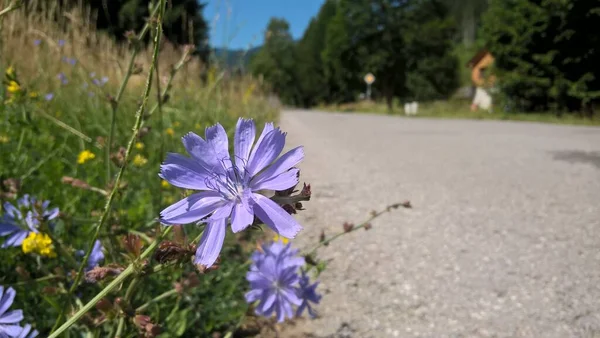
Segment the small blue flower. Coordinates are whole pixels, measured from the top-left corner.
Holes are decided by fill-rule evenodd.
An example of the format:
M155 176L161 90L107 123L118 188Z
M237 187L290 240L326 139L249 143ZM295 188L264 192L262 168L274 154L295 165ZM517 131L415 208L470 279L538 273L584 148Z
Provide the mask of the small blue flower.
M39 334L40 333L36 330L33 330L32 332L32 327L30 324L26 324L23 328L21 332L17 337L18 338L34 338L38 336Z
M25 238L32 232L37 232L40 224L40 220L51 221L58 217L59 213L59 208L48 209L50 201L45 201L40 204L35 198L25 194L22 198L17 201L17 207L8 202L4 202L4 214L0 222L0 236L8 236L1 248L13 247L20 246Z
M59 47L63 47L65 44L65 40L61 39L58 40L58 45Z
M58 74L57 77L61 82L64 85L68 84L68 80L65 74L61 72L61 73Z
M19 337L23 330L19 323L23 320L23 315L22 310L15 310L7 311L13 304L16 292L13 288L9 288L5 291L3 286L0 286L0 337Z
M35 46L39 46L40 45L42 41L39 39L35 39L33 42Z
M53 99L54 95L53 93L47 93L44 97L45 100L47 101L51 101Z
M259 316L270 317L275 313L278 323L294 316L293 305L297 306L296 315L300 315L306 307L310 310L308 314L315 315L308 302L318 303L320 298L315 291L317 283L310 285L308 278L303 272L301 279L298 274L299 269L305 264L304 258L298 256L298 250L291 249L291 244L285 245L280 242L274 242L267 246L262 246L262 250L252 253L252 264L246 278L250 283L250 291L246 293L245 298L248 303L258 302L255 311Z
M64 58L63 56L62 61L69 64L73 66L77 63L77 60L73 58L65 57Z
M102 263L105 258L104 249L100 241L101 240L96 240L92 248L85 271L87 272L98 266ZM83 257L86 253L82 250L78 250L75 254L80 257Z
M303 228L294 218L278 204L261 193L262 190L284 190L297 185L299 177L299 170L293 167L304 158L303 147L296 147L277 159L285 145L285 134L271 123L267 123L255 144L255 125L253 121L239 118L234 137L234 156L229 156L227 132L220 124L207 128L205 132L205 139L191 132L183 136L182 140L189 157L169 152L165 161L161 166L159 176L173 186L199 191L160 211L160 221L164 225L198 223L207 223L205 230L197 249L194 263L209 267L215 262L221 250L226 232L228 220L231 219L231 227L234 233L242 231L253 223L255 216L281 236L291 239Z
M310 304L311 302L317 304L321 301L321 295L316 293L316 288L320 282L313 283L315 284L310 284L309 278L303 270L302 275L299 282L298 295L299 298L302 299L302 304L297 308L296 316L301 316L302 313L306 308L310 317L314 318L317 314Z
M103 252L104 248L99 240L96 240L92 249L88 262L88 266L87 268L91 270L93 268L100 265L100 264L104 259L105 257Z

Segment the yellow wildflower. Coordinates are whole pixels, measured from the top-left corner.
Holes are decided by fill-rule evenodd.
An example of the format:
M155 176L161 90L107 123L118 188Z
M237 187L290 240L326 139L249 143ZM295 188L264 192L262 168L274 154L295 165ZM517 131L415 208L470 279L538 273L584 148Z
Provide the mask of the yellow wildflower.
M273 236L273 241L280 241L284 244L288 244L289 243L289 239L281 236L277 234L275 234L274 238Z
M170 187L170 185L166 180L162 180L161 183L161 187L166 189Z
M175 121L173 124L174 127L178 127L182 124L178 121Z
M29 93L30 98L34 98L34 99L38 97L40 95L37 92L33 91Z
M170 136L173 136L174 135L174 131L172 127L171 129L170 127L166 129L166 133Z
M144 144L142 142L138 142L135 144L135 148L139 150L145 149L144 148Z
M15 93L19 91L20 91L21 88L19 84L15 81L10 81L8 86L7 87L7 91L10 93Z
M11 66L9 66L6 70L6 74L9 78L10 77L14 76L14 68Z
M56 257L56 253L55 253L51 238L46 234L40 233L30 232L28 236L23 240L22 245L22 249L24 253L35 253L45 257L54 258Z
M10 138L4 135L0 135L0 143L8 143L10 139L8 139Z
M77 163L79 164L83 164L89 160L91 160L95 158L95 154L88 150L83 150L85 151L80 152L79 156L78 154L78 158Z
M145 165L148 161L145 157L139 154L136 154L133 160L133 164L136 166L141 166Z

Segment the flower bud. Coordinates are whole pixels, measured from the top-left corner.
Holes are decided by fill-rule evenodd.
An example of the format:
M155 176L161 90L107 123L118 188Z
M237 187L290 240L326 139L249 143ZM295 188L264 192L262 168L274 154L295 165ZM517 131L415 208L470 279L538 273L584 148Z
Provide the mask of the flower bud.
M97 302L99 303L96 303L96 309L103 313L107 313L113 310L113 305L108 299L104 298L102 298L102 299Z
M354 224L348 222L344 222L343 226L344 232L348 233L348 232L352 231L353 227L354 229Z

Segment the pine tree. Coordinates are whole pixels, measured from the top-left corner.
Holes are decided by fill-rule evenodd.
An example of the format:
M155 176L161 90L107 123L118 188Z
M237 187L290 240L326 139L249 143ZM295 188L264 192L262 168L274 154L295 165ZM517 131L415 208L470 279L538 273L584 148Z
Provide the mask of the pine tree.
M483 34L489 49L495 58L495 70L498 75L499 86L504 96L523 111L544 111L551 110L559 113L566 110L575 111L585 110L592 115L594 105L600 101L600 77L599 50L600 36L595 28L600 16L600 3L596 1L570 0L509 0L505 1L493 1L484 19Z

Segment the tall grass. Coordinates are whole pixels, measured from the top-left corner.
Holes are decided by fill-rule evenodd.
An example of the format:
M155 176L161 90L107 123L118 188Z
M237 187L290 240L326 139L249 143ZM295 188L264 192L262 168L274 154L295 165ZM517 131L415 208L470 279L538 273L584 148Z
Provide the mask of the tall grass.
M3 17L0 26L0 65L4 78L0 91L0 157L0 200L11 202L26 193L60 206L61 216L53 231L62 249L56 259L41 259L23 253L19 247L0 250L0 284L17 288L17 306L25 311L27 322L34 323L45 337L63 313L67 318L100 289L102 284L82 284L70 298L69 290L78 270L76 251L87 249L96 229L98 218L115 183L115 174L123 164L124 149L128 144L152 60L152 46L142 47L134 57L135 48L130 44L118 44L94 28L94 14L82 6L66 12L60 10L55 1L29 1L26 6ZM238 116L255 118L257 125L277 119L278 107L263 95L260 84L250 77L234 77L225 70L207 66L194 57L186 58L185 50L166 43L162 44L148 102L143 112L142 127L135 141L129 165L118 188L116 198L98 235L106 248L106 264L123 262L123 235L140 234L146 241L145 248L158 234L156 220L158 211L183 197L180 191L162 183L157 174L166 152L184 152L179 138L191 130L202 135L205 127L220 122L231 134ZM247 309L243 296L245 271L239 264L248 258L244 251L245 242L229 235L219 270L200 278L198 286L187 294L171 293L171 301L144 305L144 310L170 329L166 336L201 336L209 332L233 330ZM139 305L174 288L173 283L186 279L193 267L168 269L150 282L139 285L130 302ZM92 311L74 328L75 336L86 327L98 326L96 332L101 336L112 336L114 329L97 323L102 313ZM199 229L191 226L178 236L189 241L198 235ZM128 75L130 59L134 70L117 102L118 92ZM12 78L18 83L18 90L8 89ZM108 145L114 115L114 141ZM49 275L54 276L49 283L37 279ZM129 323L121 331L134 332ZM88 154L88 159L83 162L82 154Z

